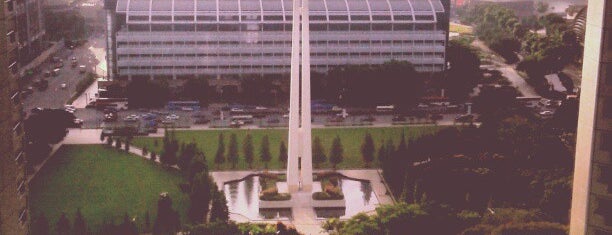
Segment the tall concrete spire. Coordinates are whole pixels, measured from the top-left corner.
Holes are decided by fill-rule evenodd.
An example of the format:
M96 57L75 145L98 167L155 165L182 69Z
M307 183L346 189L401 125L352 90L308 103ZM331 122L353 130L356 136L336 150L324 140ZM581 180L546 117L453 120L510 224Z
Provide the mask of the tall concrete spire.
M291 74L290 81L290 103L288 153L287 176L287 183L290 192L294 192L299 190L308 191L312 190L312 160L311 137L311 113L310 90L310 57L308 0L294 0L293 3ZM301 83L300 80L300 59L302 64L301 71ZM300 39L302 43L300 46Z

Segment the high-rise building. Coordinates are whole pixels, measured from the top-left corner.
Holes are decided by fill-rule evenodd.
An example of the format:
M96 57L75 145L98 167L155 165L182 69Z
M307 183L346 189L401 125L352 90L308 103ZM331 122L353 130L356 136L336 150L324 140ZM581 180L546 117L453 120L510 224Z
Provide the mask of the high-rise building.
M27 234L28 224L27 193L27 185L25 179L25 158L23 150L23 113L21 108L20 93L17 80L18 62L18 42L16 34L17 27L16 20L17 10L12 1L4 1L0 10L0 133L0 156L1 160L0 167L0 234Z
M288 74L290 69L292 0L185 0L163 1L141 0L106 0L107 18L107 55L109 78L126 78L187 77L205 74L211 75ZM447 44L450 0L309 0L310 13L311 65L314 71L323 72L334 66L350 64L357 65L380 64L394 59L412 62L418 71L427 72L443 71L445 67L445 48Z
M570 228L570 235L607 235L612 234L612 0L589 0L588 5L584 51L583 69L581 87L575 166L573 188Z
M42 0L4 0L5 4L12 7L16 21L15 30L19 55L18 62L22 67L38 56L44 49L43 39L45 32L44 23L44 19L42 11Z

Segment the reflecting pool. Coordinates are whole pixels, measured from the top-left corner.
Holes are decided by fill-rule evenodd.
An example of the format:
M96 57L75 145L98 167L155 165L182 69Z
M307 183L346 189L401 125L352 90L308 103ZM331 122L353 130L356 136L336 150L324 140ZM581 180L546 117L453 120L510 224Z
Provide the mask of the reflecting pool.
M260 176L250 176L242 180L224 184L224 193L227 200L230 213L239 215L245 217L250 220L292 220L292 213L290 209L259 209L259 194L261 187L259 182ZM346 202L346 208L335 208L315 209L317 218L330 218L334 217L341 218L348 218L360 212L366 212L374 210L379 203L369 181L360 181L346 178L342 178L340 183ZM313 189L314 192L321 191L321 186L320 182L314 182ZM278 184L279 192L286 191L286 184L283 182Z

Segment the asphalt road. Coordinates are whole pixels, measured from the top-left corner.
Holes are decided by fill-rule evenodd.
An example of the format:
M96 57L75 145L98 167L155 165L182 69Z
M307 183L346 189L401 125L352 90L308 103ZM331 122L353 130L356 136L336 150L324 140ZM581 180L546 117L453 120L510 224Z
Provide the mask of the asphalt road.
M44 77L42 72L33 76L28 83L32 84L34 80L43 78L49 81L49 87L43 91L38 91L35 87L33 94L24 99L24 109L27 113L33 108L37 107L46 108L62 108L66 102L75 92L78 81L84 78L87 73L79 73L78 65L76 68L71 68L71 64L70 60L73 56L77 58L78 64L87 66L88 71L93 72L94 66L98 64L92 51L89 49L91 45L88 43L72 50L66 48L58 52L56 56L64 60L64 67L60 68L59 76ZM53 63L51 63L50 60L40 66L40 71L51 70L53 69ZM68 86L63 89L59 87L64 83Z

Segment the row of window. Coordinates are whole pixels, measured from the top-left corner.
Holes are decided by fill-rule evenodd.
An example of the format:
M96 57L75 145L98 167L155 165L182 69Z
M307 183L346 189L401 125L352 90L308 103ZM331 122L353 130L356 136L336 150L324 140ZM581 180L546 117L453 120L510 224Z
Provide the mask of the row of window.
M119 55L118 58L120 59L137 58L169 58L188 57L229 57L227 56L236 57L258 57L265 56L263 57L283 56L287 57L291 56L291 53L216 53L206 54L201 54L133 54ZM433 57L444 58L444 52L421 52L423 53L415 52L357 52L350 53L344 52L337 53L331 52L321 52L319 53L311 53L311 56L413 56L417 57L421 56L426 57Z
M149 19L149 15L131 15L127 18L131 21L192 21L215 22L217 21L217 15L175 15L174 18L170 15L152 15ZM236 15L219 15L219 21L230 21L237 22L241 20L244 21L261 21L262 17L259 15L243 15L240 17ZM317 15L309 15L309 21L349 21L349 15L328 15ZM350 15L350 21L388 21L392 20L391 15L372 15L371 20L369 15ZM283 18L283 15L267 15L263 16L263 21L284 21L282 20L291 21L293 16L288 15ZM413 20L426 21L431 21L435 19L433 15L415 15ZM413 19L412 15L394 15L393 19L397 21L406 20L404 21L409 21Z
M258 69L265 68L273 69L271 68L278 69L289 69L291 65L226 65L216 66L211 66L119 66L118 70L162 70L162 69L166 70L177 69L175 70L184 69L243 69ZM442 69L442 65L438 64L424 64L422 65L415 65L415 67L432 67ZM311 65L312 68L316 68L325 69L334 66L330 65Z
M119 46L147 46L152 45L156 46L161 45L185 45L189 46L198 45L233 45L246 44L250 45L254 44L273 45L291 45L292 41L288 40L283 41L256 41L258 42L231 41L168 41L163 42L159 41L150 42L146 41L136 42L127 42L121 41L116 43ZM444 40L316 40L309 42L313 45L335 45L358 44L404 44L425 45L436 44L434 45L444 46Z
M277 31L292 31L292 24L262 24L258 23L238 24L199 24L187 23L185 24L127 24L127 30L132 32L147 31L181 31L185 32L202 31ZM309 27L311 31L427 31L436 30L436 23L397 23L393 24L389 23L381 24L371 23L311 23Z

